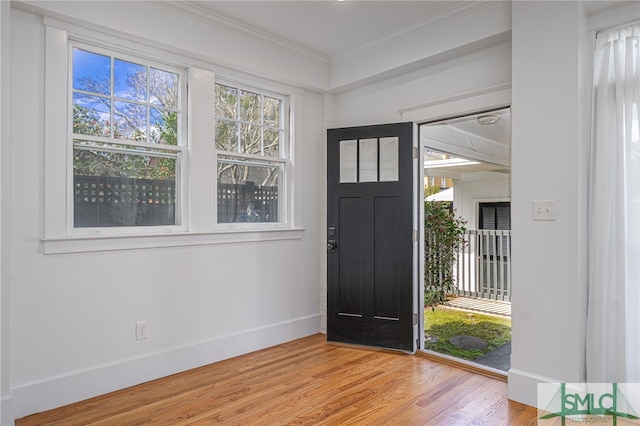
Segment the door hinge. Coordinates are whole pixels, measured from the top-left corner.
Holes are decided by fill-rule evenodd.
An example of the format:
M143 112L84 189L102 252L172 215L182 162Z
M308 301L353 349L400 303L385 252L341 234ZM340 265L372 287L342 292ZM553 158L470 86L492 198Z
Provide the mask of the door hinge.
M412 238L414 243L418 241L418 230L414 229L413 231L413 235Z
M413 324L415 327L418 323L418 315L417 313L413 313Z
M413 159L418 159L419 157L419 148L415 146L413 146Z

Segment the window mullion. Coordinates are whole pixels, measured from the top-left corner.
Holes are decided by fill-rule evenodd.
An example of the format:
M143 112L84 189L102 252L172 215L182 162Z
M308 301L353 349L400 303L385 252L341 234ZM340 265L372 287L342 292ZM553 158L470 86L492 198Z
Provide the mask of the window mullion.
M260 97L260 114L259 112L260 118L260 135L261 140L260 142L261 148L260 153L261 151L261 155L264 155L264 95L261 94Z
M242 154L242 140L241 136L242 132L241 111L241 102L242 90L236 88L237 97L236 101L236 105L237 129L237 152Z
M174 159L178 157L181 153L181 151L173 152L151 151L139 151L134 149L130 149L125 147L117 148L119 147L96 146L77 144L74 143L74 150L107 152L119 154L129 154L139 156L143 156L163 158L170 158Z
M277 163L287 163L287 159L279 157L262 156L258 154L238 153L220 150L216 150L216 155L222 155L239 159L255 160L260 161L272 162Z

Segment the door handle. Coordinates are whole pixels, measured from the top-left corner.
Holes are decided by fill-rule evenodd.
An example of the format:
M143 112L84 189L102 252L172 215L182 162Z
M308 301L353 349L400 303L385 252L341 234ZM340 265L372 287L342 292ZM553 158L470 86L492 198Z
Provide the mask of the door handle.
M329 240L327 244L327 251L330 252L335 252L337 246L335 240Z

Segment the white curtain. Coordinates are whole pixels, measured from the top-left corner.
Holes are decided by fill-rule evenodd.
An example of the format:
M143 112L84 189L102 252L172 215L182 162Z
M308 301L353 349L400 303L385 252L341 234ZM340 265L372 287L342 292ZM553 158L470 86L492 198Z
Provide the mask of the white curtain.
M640 382L640 133L638 128L640 121L640 23L599 33L596 41L594 79L594 117L590 163L589 216L587 340L586 354L588 382L609 383Z

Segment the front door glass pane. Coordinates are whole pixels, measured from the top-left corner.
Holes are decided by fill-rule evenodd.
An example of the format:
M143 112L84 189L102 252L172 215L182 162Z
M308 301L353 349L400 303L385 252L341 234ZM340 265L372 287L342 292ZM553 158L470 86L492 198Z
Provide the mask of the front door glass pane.
M358 181L357 176L357 140L342 140L340 143L340 183L355 183Z
M378 181L378 139L361 139L359 142L359 161L360 182L374 182Z
M380 181L398 181L398 138L396 137L380 138Z

